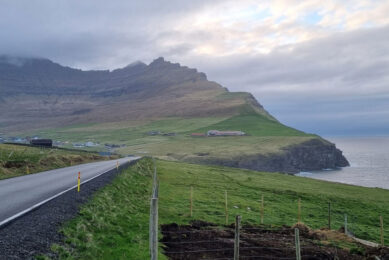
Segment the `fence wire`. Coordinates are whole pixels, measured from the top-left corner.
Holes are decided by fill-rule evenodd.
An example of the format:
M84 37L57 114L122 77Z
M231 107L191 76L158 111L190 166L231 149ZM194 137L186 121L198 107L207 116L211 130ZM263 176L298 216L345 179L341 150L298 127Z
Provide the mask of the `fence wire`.
M209 178L205 180L197 181L192 188L186 184L177 182L175 185L185 188L176 195L186 201L179 207L173 203L165 203L164 198L160 198L159 208L161 213L170 212L182 217L184 221L199 219L206 215L208 220L220 224L227 224L222 227L209 229L187 230L161 230L164 253L173 259L196 259L190 257L195 255L202 259L233 259L234 247L234 240L233 219L235 215L242 215L243 226L240 231L242 235L240 243L240 259L272 259L272 254L274 259L296 259L295 237L290 231L283 229L283 225L293 226L299 220L306 225L318 228L337 230L355 236L361 235L366 237L361 224L366 222L366 216L350 215L341 203L324 201L317 203L317 199L305 198L301 200L300 211L298 205L299 198L294 194L275 194L268 192L255 191L246 194L238 190L228 190L227 208L224 187L209 187L215 179ZM305 238L301 239L301 256L303 260L312 257L317 258L316 253L328 254L329 250L336 257L338 248L334 245L319 245L316 241ZM289 207L278 207L279 203L285 201L285 196L290 199ZM227 232L229 237L218 237L218 232ZM268 237L267 233L275 233L275 238ZM262 208L262 195L264 195L264 208ZM377 242L378 238L370 238ZM347 222L344 220L347 213ZM284 236L281 240L278 236ZM247 198L243 202L242 198ZM255 237L248 238L251 235Z

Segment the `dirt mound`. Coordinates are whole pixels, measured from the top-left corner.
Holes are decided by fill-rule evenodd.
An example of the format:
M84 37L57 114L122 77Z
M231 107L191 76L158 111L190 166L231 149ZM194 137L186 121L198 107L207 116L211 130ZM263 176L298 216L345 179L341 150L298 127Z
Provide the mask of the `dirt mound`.
M386 250L372 249L366 249L361 251L345 250L321 243L319 237L326 237L326 232L317 233L302 224L298 224L292 227L282 227L278 229L267 229L262 227L250 226L243 226L241 230L240 239L240 258L245 259L295 259L296 255L294 229L296 226L300 231L300 242L302 259L374 259L375 255L380 256L380 259L386 259ZM195 221L188 225L180 225L174 224L162 225L161 230L164 237L160 240L164 245L164 253L171 259L216 259L221 258L226 259L233 258L234 252L234 226L222 227L213 224L200 221Z

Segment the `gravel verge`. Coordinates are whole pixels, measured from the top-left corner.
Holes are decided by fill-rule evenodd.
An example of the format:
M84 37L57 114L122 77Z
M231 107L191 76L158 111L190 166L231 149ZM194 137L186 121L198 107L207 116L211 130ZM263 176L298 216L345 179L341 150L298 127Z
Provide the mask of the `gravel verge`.
M42 254L52 255L50 248L53 243L59 243L63 241L63 236L58 232L63 223L77 216L80 206L84 203L88 201L95 192L109 183L122 171L137 161L132 161L120 166L118 171L115 169L111 170L100 176L82 185L79 193L74 189L69 191L21 217L0 228L0 259L34 259L34 256Z

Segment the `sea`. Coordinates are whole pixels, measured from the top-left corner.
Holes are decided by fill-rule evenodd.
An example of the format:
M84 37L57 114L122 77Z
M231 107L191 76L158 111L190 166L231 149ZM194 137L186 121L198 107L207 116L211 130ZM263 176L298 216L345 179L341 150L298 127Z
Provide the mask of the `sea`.
M336 144L337 148L343 151L343 153L350 163L349 167L334 169L325 169L320 171L302 172L296 175L311 178L343 183L367 187L376 187L385 189L389 189L389 137L324 137L328 140Z

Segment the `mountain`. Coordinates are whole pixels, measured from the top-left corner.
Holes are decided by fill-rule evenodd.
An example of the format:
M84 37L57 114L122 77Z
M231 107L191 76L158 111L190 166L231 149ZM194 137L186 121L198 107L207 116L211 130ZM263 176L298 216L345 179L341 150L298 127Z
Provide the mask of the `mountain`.
M347 161L334 145L315 135L309 135L281 124L263 108L251 94L242 92L230 92L219 84L208 80L206 75L191 68L159 58L148 64L138 61L123 68L114 70L84 71L63 66L46 59L0 56L0 130L8 134L38 134L62 140L77 141L91 140L101 142L121 143L127 147L117 150L122 153L148 153L165 159L228 165L238 167L262 170L295 172L301 170L328 168L348 165ZM240 130L246 132L246 137L220 137L195 139L189 135L194 132L203 133L211 129L222 130ZM150 130L158 134L150 135Z
M2 57L0 61L0 88L2 101L0 108L2 112L0 126L13 130L18 130L21 126L40 129L43 121L45 127L53 127L77 123L96 122L104 122L139 118L159 118L169 116L204 116L208 115L217 116L236 114L240 108L250 103L253 109L269 118L272 118L255 100L251 95L247 94L244 98L231 96L228 103L219 97L228 94L227 90L216 83L208 81L206 75L195 70L165 61L163 58L158 58L148 65L138 62L121 69L110 71L83 71L61 66L46 59L13 59Z

